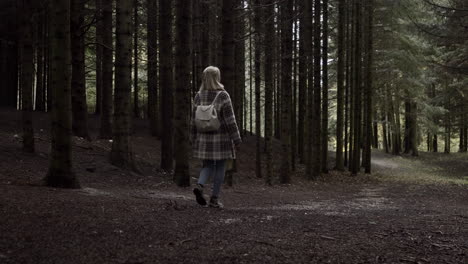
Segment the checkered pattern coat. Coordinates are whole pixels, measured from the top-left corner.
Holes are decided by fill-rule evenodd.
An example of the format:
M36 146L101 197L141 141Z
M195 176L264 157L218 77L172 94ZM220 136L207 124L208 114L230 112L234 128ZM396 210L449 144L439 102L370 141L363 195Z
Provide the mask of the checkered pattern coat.
M214 160L235 159L235 145L241 143L241 139L234 113L231 99L228 93L224 90L206 90L198 92L193 102L193 113L191 125L191 135L194 157L205 160ZM216 99L215 105L221 125L220 130L213 132L197 132L194 120L196 107L199 105L207 105L211 104L218 93L220 93Z

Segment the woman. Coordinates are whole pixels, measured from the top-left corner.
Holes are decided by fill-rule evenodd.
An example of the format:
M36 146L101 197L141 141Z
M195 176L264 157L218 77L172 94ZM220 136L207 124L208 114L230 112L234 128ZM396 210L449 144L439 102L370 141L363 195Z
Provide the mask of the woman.
M241 140L233 109L231 100L229 94L224 90L224 86L220 82L220 71L217 67L209 66L203 72L202 83L199 91L194 99L194 114L198 105L208 105L213 104L216 108L221 126L217 131L205 132L198 132L192 117L191 139L192 138L194 150L194 157L201 159L203 162L203 167L200 173L197 186L193 191L196 197L196 201L201 205L206 205L207 203L203 195L204 186L210 176L213 176L213 188L211 197L209 203L210 207L220 208L222 205L219 201L219 197L225 174L226 160L235 158L235 150L238 149Z

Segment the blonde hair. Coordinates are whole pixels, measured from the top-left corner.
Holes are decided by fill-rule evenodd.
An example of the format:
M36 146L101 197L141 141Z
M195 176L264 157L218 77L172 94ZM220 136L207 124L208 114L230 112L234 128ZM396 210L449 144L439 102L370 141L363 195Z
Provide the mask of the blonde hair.
M202 83L200 87L200 91L207 90L220 90L224 89L224 85L220 83L220 69L214 66L209 66L203 70Z

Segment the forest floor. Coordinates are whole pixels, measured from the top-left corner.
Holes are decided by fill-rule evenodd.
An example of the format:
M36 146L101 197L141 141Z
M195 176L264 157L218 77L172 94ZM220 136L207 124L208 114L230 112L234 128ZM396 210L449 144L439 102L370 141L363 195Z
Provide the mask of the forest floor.
M49 122L45 114L35 114L36 154L21 153L21 139L20 113L2 110L0 114L0 263L468 263L468 155L456 153L448 155L422 152L420 157L392 156L376 150L373 155L373 175L352 175L332 171L315 181L304 180L304 167L298 166L292 178L293 184L267 186L255 176L254 137L246 137L238 160L239 170L234 179L234 187L224 189L222 196L225 209L202 208L195 203L191 188L179 188L172 184L172 175L158 170L160 144L156 139L146 136L147 130L143 120L135 123L134 149L141 174L123 171L107 163L110 141L74 139L74 169L82 185L82 189L68 190L43 187L41 182L47 171L50 140L47 129ZM94 139L98 124L97 117L91 117L90 126ZM201 163L193 160L192 165L193 183Z

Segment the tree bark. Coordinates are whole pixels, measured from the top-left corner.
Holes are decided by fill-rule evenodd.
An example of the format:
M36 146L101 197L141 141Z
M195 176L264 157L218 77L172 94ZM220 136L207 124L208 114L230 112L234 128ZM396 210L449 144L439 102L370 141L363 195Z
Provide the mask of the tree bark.
M85 54L85 33L83 29L84 27L84 10L85 4L84 0L71 0L71 20L70 24L71 30L71 42L72 64L72 129L75 136L81 137L90 140L90 136L88 130L88 118L86 94Z
M337 145L336 150L336 162L335 169L339 171L344 171L343 146L343 114L344 102L343 98L344 92L345 62L345 6L345 0L338 0L338 23L337 56L338 63L337 68L337 113L336 136Z
M134 17L133 26L133 60L134 58L133 65L133 101L133 115L135 118L139 118L140 114L139 105L139 98L138 75L138 66L139 62L138 53L138 37L139 22L138 13L138 0L134 0L133 13L133 19Z
M103 49L102 58L102 87L101 110L101 124L99 137L103 139L110 139L112 136L112 128L111 119L112 115L113 77L113 40L112 36L113 32L112 19L112 14L113 8L112 6L113 0L108 1L103 1L102 18L102 25L103 29L102 34Z
M49 169L45 181L47 186L66 188L79 188L80 186L76 177L72 170L72 140L71 142L72 130L71 95L71 56L70 52L71 48L70 37L70 0L50 0L49 5L50 31L50 63L51 77L49 85L53 94L51 137L51 148Z
M37 16L37 20L36 46L36 91L35 106L35 110L43 112L45 111L45 92L43 78L44 80L44 67L45 63L44 58L44 50L45 46L44 39L45 32L44 28L44 24L45 16L41 14Z
M292 182L290 173L291 169L291 125L290 127L291 110L290 112L292 89L291 85L292 65L292 28L293 6L293 1L287 1L280 4L281 28L281 71L282 75L281 80L281 89L282 93L281 100L281 139L282 157L280 173L280 183L285 184Z
M161 170L170 171L173 169L173 155L174 151L173 146L173 125L172 121L173 115L173 65L172 42L172 1L168 0L160 0L159 5L159 37L160 43L159 82L161 89L161 114L162 121L161 154Z
M157 55L158 51L157 42L157 0L147 0L147 61L147 69L148 111L148 115L150 127L150 132L152 136L156 137L160 137L160 131L159 127L160 123L159 111L158 84L158 66Z
M132 23L131 14L134 2L126 0L117 0L116 5L117 12L116 15L116 45L115 68L115 80L114 113L112 142L112 146L110 158L111 163L116 166L125 169L136 170L133 154L131 148L130 132L131 120L130 114L131 110L131 75L132 53Z
M298 91L298 103L299 101L298 110L298 135L297 133L298 141L298 147L299 163L304 164L306 163L305 146L304 146L307 141L305 138L305 132L307 101L307 58L306 49L308 48L305 46L306 40L306 15L307 1L299 1L299 9L303 12L299 19L299 39L298 72Z
M191 35L191 6L187 5L185 0L176 0L176 61L175 74L176 78L175 89L175 111L174 115L175 123L175 172L175 181L177 185L183 187L190 186L189 159L190 148L189 145L189 124L191 99L190 84L190 75L191 69L190 64L186 63L187 59L191 57L191 45L189 36Z
M364 98L365 110L365 127L364 136L365 140L364 145L364 156L363 158L364 162L365 173L370 174L371 172L371 162L372 140L373 136L372 129L372 108L373 86L373 19L374 5L373 0L367 0L365 4L366 19L367 25L365 25L366 38L365 49L365 67L366 71L365 76Z
M322 32L322 41L323 45L322 50L322 90L322 124L321 149L321 171L324 173L328 173L328 115L328 51L328 0L323 0L323 16L322 21L323 25Z
M32 4L30 0L23 0L21 5L22 11L20 19L20 40L21 50L20 54L21 66L20 78L21 96L22 124L23 135L22 133L23 144L22 148L24 152L32 153L35 151L34 138L34 132L32 119L33 103L33 81L34 77L33 44L33 37L32 8Z
M96 13L95 13L97 21L96 24L96 35L95 33L96 41L95 49L96 55L96 93L95 110L95 114L97 115L101 114L101 108L103 80L102 57L103 59L103 29L102 4L102 0L95 0L96 9Z
M261 151L261 109L260 105L261 91L261 64L262 36L262 9L260 0L255 0L254 13L254 28L256 33L254 37L255 42L255 56L254 60L255 74L255 122L256 144L256 177L261 179L262 175L262 171L261 166L262 162Z
M265 136L266 154L265 152L266 159L265 170L265 181L267 185L271 185L273 177L272 158L273 117L273 95L274 83L273 64L274 66L273 56L265 56L264 67L265 93L265 131L264 129ZM274 15L274 9L273 0L266 0L264 5L266 5L264 14L265 18L265 54L270 51L274 50L275 25L273 17Z
M321 128L321 81L321 40L320 36L321 32L321 5L320 0L314 0L314 35L313 39L314 43L314 54L313 58L314 64L314 81L313 98L314 96L312 115L313 120L312 141L312 163L311 178L316 179L320 176L321 170L321 135L322 137Z

